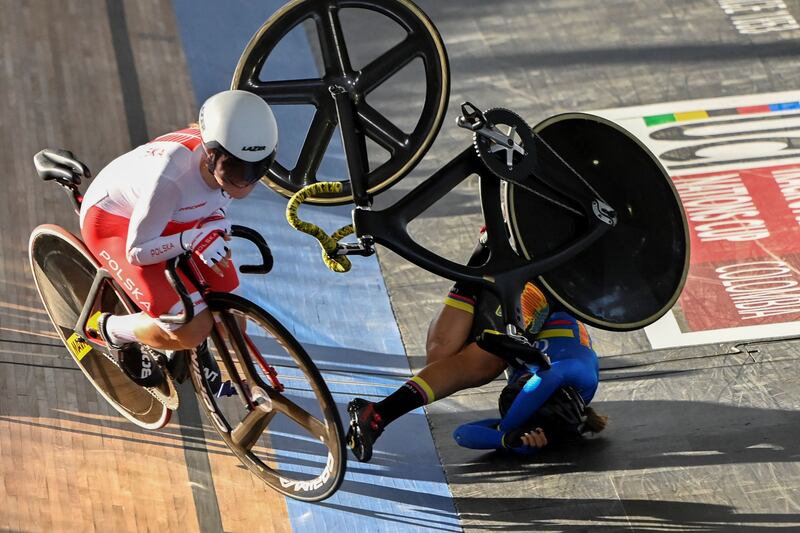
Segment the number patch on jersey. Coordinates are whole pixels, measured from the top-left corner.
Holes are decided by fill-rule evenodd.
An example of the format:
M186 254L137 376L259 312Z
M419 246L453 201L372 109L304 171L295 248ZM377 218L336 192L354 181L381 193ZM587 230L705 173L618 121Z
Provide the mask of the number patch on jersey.
M89 353L92 349L90 345L82 341L80 336L76 333L73 333L67 340L67 345L70 350L79 361L81 361L85 355Z

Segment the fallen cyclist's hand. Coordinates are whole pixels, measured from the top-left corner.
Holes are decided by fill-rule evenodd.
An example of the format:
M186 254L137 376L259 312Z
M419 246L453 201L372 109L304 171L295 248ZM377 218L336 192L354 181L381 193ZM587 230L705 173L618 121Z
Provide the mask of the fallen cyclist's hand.
M538 427L534 429L518 429L512 430L505 434L504 440L507 448L518 448L522 446L526 446L539 449L547 445L547 438L542 428Z
M220 276L224 276L220 266L227 267L231 256L230 248L225 244L232 238L213 222L202 227L193 229L186 230L182 232L180 241L184 250L190 251L199 258L216 273Z
M535 448L542 448L547 445L547 439L545 434L542 428L537 428L529 432L522 435L521 439L523 444Z

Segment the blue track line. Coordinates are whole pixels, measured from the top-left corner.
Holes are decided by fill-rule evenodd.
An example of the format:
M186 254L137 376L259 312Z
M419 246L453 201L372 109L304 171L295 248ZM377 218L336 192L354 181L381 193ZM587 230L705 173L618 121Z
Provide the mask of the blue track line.
M335 274L326 269L320 259L320 249L313 239L290 228L284 218L286 200L265 188L258 188L248 199L236 204L232 212L233 222L257 228L266 236L275 257L275 269L266 277L243 276L240 291L275 315L306 346L319 367L336 370L325 374L343 416L346 402L354 395L379 396L387 394L411 373L377 259L355 257L349 274ZM372 462L366 465L350 460L346 480L338 494L323 503L311 505L287 499L292 529L300 531L462 531L424 413L419 410L392 425L381 440ZM250 2L240 0L221 3L210 0L172 0L197 100L201 101L217 91L227 89L240 53L260 25L282 4L276 1ZM289 34L264 69L266 78L285 79L318 76L305 32L295 31ZM291 164L306 133L313 109L290 112L279 107L276 111L280 129L279 159ZM350 222L349 207L304 208L303 215L330 231ZM347 174L340 145L336 138L320 169L320 179L329 176L339 179ZM235 260L246 264L253 253L245 247L235 251Z

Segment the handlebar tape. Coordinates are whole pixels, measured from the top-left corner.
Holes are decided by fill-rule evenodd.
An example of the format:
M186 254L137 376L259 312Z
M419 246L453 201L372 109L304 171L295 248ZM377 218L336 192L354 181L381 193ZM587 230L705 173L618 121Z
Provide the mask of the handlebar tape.
M338 256L334 255L338 248L338 241L355 232L352 224L340 228L331 235L329 235L317 225L300 219L297 212L300 206L306 199L326 193L340 193L343 185L339 182L318 182L302 188L289 199L286 210L286 219L293 228L316 238L322 248L322 259L324 263L330 270L341 273L349 271L351 267L351 261L345 256Z

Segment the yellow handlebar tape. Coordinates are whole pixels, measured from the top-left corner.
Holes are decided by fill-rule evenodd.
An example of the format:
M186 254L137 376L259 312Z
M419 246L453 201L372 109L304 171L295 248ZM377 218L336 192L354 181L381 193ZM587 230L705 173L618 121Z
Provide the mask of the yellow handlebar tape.
M317 225L300 219L297 212L301 204L308 198L327 193L341 193L343 184L339 182L319 182L304 187L290 198L286 210L286 218L290 225L297 230L315 237L319 242L322 249L322 260L330 270L341 273L349 271L351 267L351 261L345 256L331 256L336 251L338 241L355 232L352 223L337 230L330 236Z

